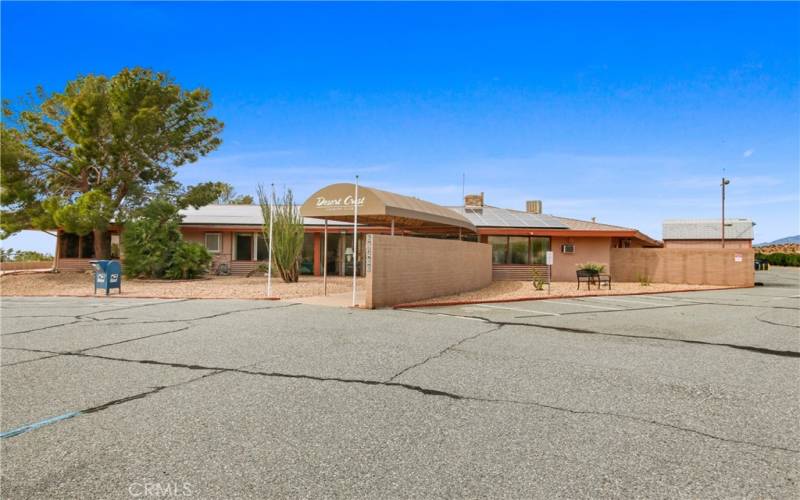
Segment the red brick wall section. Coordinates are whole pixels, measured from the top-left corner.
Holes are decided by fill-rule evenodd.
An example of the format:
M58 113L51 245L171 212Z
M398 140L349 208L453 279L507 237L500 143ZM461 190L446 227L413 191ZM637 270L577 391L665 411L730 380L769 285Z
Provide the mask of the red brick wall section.
M754 251L748 248L738 249L659 248L631 248L627 249L611 249L611 273L613 281L624 282L636 282L642 277L646 277L654 283L722 285L727 286L753 286L755 281L754 260Z
M372 249L367 249L366 304L368 308L388 307L393 305L483 288L490 285L492 278L491 247L486 244L453 240L381 235L370 235Z

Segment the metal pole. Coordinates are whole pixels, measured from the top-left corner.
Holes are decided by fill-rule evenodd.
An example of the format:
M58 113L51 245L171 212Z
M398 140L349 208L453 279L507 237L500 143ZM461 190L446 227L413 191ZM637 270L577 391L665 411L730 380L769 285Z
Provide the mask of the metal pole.
M272 191L271 198L269 202L270 211L269 218L269 234L268 257L268 273L267 296L272 297L271 290L272 266L272 258L273 236L273 222L274 204L273 202L275 194L274 193L274 182L272 185Z
M391 236L394 236L395 232L395 222L394 218L392 218L391 223Z
M353 272L352 295L352 306L356 307L356 288L357 266L357 229L358 207L358 182L359 176L355 175L355 191L354 208L353 243Z
M327 294L327 252L328 234L327 230L328 226L328 221L326 218L324 221L324 233L323 266L323 282L324 296L328 295Z
M721 243L721 247L725 249L725 200L726 186L731 182L723 176L721 183Z

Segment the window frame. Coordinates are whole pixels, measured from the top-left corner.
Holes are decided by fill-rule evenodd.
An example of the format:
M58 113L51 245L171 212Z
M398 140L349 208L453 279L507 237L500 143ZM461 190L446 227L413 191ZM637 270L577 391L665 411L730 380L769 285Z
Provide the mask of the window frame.
M205 232L204 235L204 245L207 251L212 254L220 254L222 251L222 232ZM217 249L215 250L210 249L208 243L208 237L211 235L215 235L217 238Z

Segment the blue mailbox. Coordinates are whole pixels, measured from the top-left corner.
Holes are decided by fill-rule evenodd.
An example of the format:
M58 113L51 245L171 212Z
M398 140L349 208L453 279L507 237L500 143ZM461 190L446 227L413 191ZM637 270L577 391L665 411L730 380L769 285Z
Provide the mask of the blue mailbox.
M121 294L121 266L119 261L115 260L97 260L90 261L94 268L94 293L96 294L97 289L104 289L107 296L111 288L117 288Z

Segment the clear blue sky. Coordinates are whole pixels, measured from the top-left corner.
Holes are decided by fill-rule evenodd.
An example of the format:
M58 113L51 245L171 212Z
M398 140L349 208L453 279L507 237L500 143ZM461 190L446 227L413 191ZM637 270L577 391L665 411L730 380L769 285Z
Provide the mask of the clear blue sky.
M731 179L728 214L755 219L757 242L800 233L800 4L768 4L445 3L441 4L85 3L34 4L2 2L2 97L14 98L40 84L49 90L62 90L67 80L84 73L112 74L125 66L141 65L170 72L184 87L209 87L215 104L214 113L226 123L223 147L197 164L183 168L178 178L187 183L209 180L227 180L243 193L252 193L258 182L288 185L302 199L327 183L350 180L359 172L363 183L445 204L460 204L462 171L468 192L485 191L488 204L523 209L525 199L543 199L545 212L634 227L659 238L663 218L719 217L719 180L724 170ZM25 237L5 245L25 247Z

